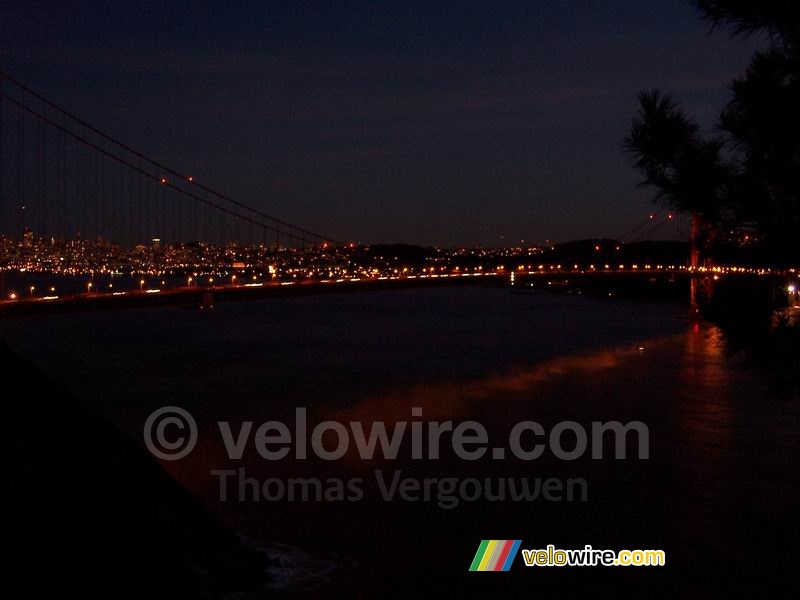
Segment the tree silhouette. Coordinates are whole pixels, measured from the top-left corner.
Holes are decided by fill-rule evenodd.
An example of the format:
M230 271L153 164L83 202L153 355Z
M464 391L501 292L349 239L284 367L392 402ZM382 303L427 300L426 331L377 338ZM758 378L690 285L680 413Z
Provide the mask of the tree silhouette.
M748 35L765 33L786 49L797 48L800 44L800 7L796 0L695 0L694 4L698 7L703 17L712 23L713 28L722 28L730 30L734 35Z
M728 201L741 222L752 222L764 235L769 253L774 259L785 263L797 260L800 254L794 240L800 226L800 67L800 63L793 55L775 50L755 54L745 75L732 83L733 98L721 114L720 129L728 134L737 157L737 170L735 184L730 187Z
M639 94L640 112L633 120L629 135L623 141L624 148L644 177L640 185L655 187L655 200L670 209L701 215L705 221L714 222L719 220L722 207L721 193L729 177L729 172L721 157L722 140L716 138L704 139L700 136L698 125L682 111L670 95L654 90Z
M796 0L772 0L757 2L738 0L695 0L695 4L714 29L726 28L736 35L766 34L771 48L755 53L745 74L731 84L732 99L721 112L717 126L718 136L704 138L695 122L682 111L673 97L657 90L642 92L639 97L640 108L622 145L644 177L643 185L655 188L654 200L673 209L697 214L708 229L750 226L762 233L764 255L777 266L794 265L800 258L800 245L795 242L800 226L800 2Z
M703 137L696 123L682 111L672 96L655 90L639 94L640 108L623 143L626 152L644 176L642 185L655 188L654 200L671 208L699 215L708 230L746 226L761 233L761 260L767 259L776 267L796 267L800 259L800 115L800 0L693 0L704 18L711 22L713 29L727 29L734 35L763 35L769 47L754 54L744 75L731 82L731 99L721 112L716 129L717 137ZM800 328L787 318L776 321L776 302L781 303L773 281L726 279L705 306L705 314L723 329L733 349L746 349L771 372L773 382L783 391L800 392Z

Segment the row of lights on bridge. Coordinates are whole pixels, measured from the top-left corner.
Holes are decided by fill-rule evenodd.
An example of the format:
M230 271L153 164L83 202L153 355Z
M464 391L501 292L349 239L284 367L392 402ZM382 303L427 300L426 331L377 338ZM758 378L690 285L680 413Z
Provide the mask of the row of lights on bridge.
M796 301L799 294L800 296L800 289L796 283L792 283L787 286L786 290L792 301ZM139 290L150 293L162 291L161 290L143 289L146 284L146 279L139 280ZM8 301L15 301L19 298L16 292L11 292L8 297ZM95 284L90 280L87 284L87 294L91 294ZM187 287L191 287L192 283L196 281L195 277L189 276L187 279ZM231 276L231 285L235 286L238 278L235 274ZM31 297L33 297L36 290L36 286L30 286L29 291ZM215 277L209 277L207 281L209 285L213 285L215 281ZM59 297L52 295L50 296L44 296L43 299L56 299ZM55 294L56 288L51 286L49 289L50 294ZM511 271L512 285L516 274ZM167 285L165 280L160 281L162 286ZM109 283L108 288L113 290L113 284ZM253 281L257 281L257 276L253 275ZM714 280L720 278L715 275Z

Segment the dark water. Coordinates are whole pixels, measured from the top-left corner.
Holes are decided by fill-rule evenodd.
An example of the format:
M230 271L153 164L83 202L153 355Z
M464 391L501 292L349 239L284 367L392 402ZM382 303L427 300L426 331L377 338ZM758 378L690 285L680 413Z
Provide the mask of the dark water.
M541 593L567 595L581 590L600 595L625 594L671 597L717 597L777 590L792 584L789 568L797 556L800 437L800 408L768 396L757 375L727 357L717 330L675 318L681 307L541 295L512 295L506 289L465 288L282 299L223 305L211 313L171 308L0 322L0 333L6 341L138 441L149 413L164 405L179 405L195 415L201 436L190 457L162 464L174 477L256 545L281 558L286 568L275 570L277 587L301 597L409 597L432 591L460 597ZM478 421L488 429L490 446L502 446L514 424L532 419L549 431L560 420L576 421L589 430L591 421L643 421L650 429L650 460L636 460L634 444L627 460L592 460L590 452L573 461L558 460L549 453L534 461L481 459L465 462L443 448L440 460L412 460L405 442L399 459L362 461L353 450L337 461L260 458L250 443L240 461L228 459L215 422L230 421L237 432L240 422L278 420L293 427L296 406L308 407L309 429L327 418L342 422L409 421L412 407L422 407L424 420ZM589 486L587 502L464 501L448 510L434 502L383 501L373 471L416 478L584 478ZM595 567L525 568L518 557L511 572L500 576L466 572L481 539L522 539L522 548L539 548L664 549L666 567L614 568ZM256 480L300 478L362 478L364 498L357 502L219 501L219 482L212 469L242 469Z

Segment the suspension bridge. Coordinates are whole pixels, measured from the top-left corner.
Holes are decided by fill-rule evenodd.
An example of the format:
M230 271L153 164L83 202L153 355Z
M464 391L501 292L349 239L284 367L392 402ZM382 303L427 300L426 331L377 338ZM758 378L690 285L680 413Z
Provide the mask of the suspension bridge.
M687 242L691 231L691 217L672 213L651 213L630 229L592 249L576 249L575 254L560 252L558 263L530 254L488 253L484 264L415 267L349 264L352 247L324 234L280 219L218 191L193 174L181 172L89 123L7 74L0 72L0 271L34 272L86 278L85 288L62 290L48 284L7 290L0 276L0 305L78 303L84 306L126 306L141 303L180 301L213 292L219 297L239 293L255 296L267 289L327 289L342 283L350 289L376 288L408 284L480 281L514 276L619 274L700 277L704 272L696 262L621 264L613 254L624 247L654 239ZM116 274L129 276L128 288L101 279Z
M284 221L229 197L196 180L193 175L181 173L109 135L39 94L8 74L0 73L0 149L0 232L20 232L30 228L43 238L101 240L123 247L151 243L153 239L176 243L199 241L221 244L235 242L243 244L266 243L289 246L338 242L323 235Z

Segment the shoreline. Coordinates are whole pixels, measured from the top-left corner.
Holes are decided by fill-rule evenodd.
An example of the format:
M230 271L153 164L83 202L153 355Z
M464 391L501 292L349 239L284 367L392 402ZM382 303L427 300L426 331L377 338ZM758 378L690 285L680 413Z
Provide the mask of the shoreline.
M9 389L29 390L28 398L8 398L3 408L5 428L0 443L4 480L0 497L5 510L4 542L11 551L0 570L3 575L0 589L27 589L32 593L50 590L56 597L66 589L80 590L85 597L114 597L121 591L151 598L155 590L182 598L217 598L259 584L266 566L261 555L249 549L193 496L178 484L153 459L118 430L0 342L0 355Z
M95 293L85 293L62 296L34 297L0 301L0 318L27 317L54 314L64 314L165 306L182 306L204 308L212 308L214 303L325 294L480 285L492 287L506 287L514 294L537 292L572 294L596 297L615 297L648 301L674 301L688 296L688 279L676 279L669 272L643 280L638 272L620 273L583 273L579 274L513 273L487 272L370 279L309 280L201 287L186 287Z

